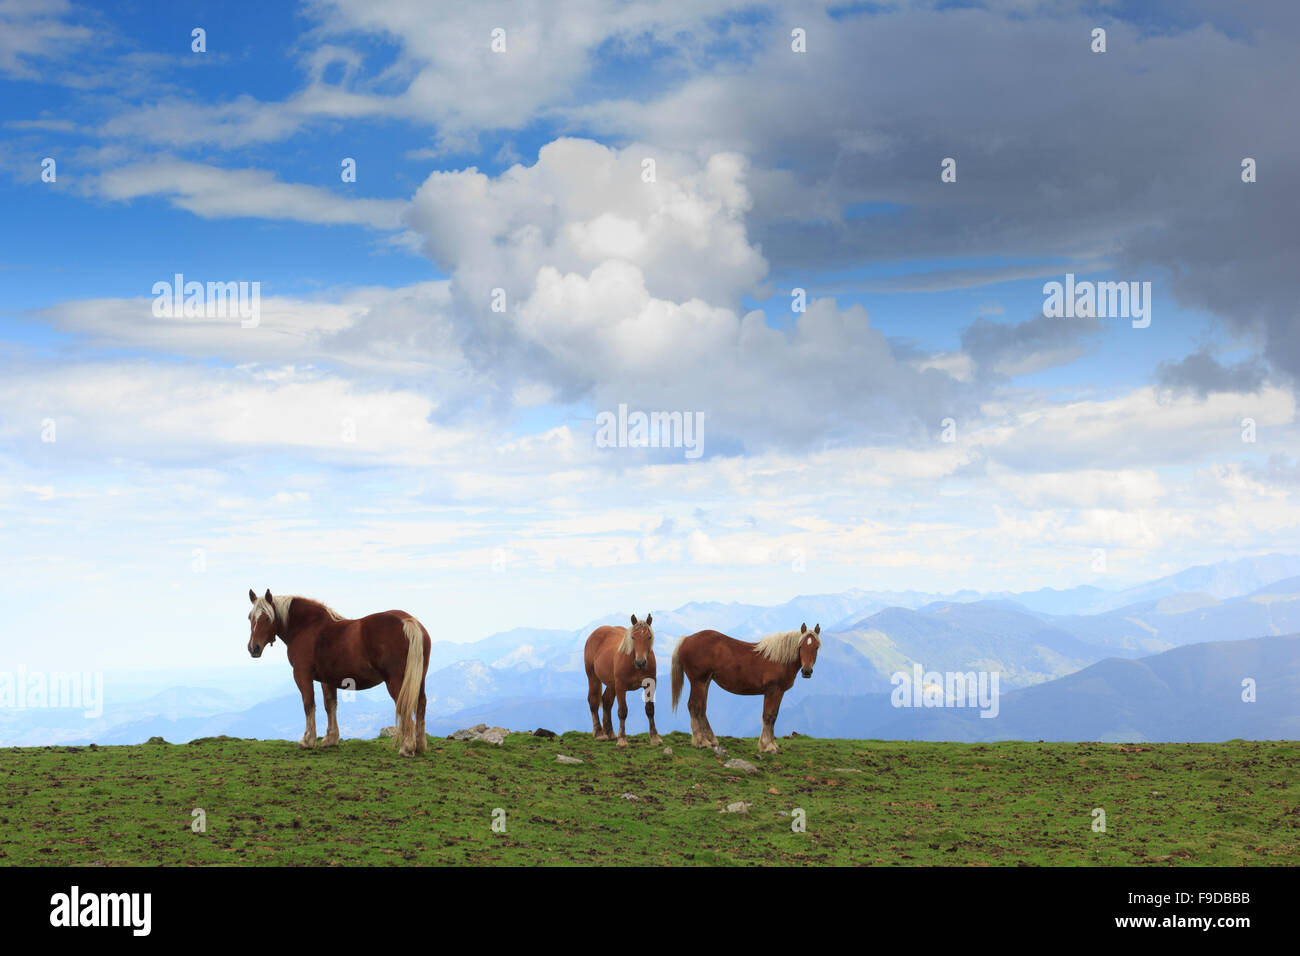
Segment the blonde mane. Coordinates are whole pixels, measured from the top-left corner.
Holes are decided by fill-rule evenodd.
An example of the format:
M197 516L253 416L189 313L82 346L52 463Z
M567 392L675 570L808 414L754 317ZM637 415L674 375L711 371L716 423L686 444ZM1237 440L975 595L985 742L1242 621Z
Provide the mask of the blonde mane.
M319 606L335 621L343 620L342 616L328 606L316 600L296 595L273 595L271 604L266 603L265 597L258 597L254 605L254 614L265 614L271 617L278 633L287 624L289 612L292 602L296 599L310 602Z
M812 631L793 630L786 632L776 633L763 638L754 647L755 652L776 663L785 664L792 663L799 659L799 648L805 637L812 637L818 648L821 644L820 636Z
M650 632L649 637L649 642L651 649L653 646L654 636L653 629L648 625L642 623L632 627L624 627L624 636L617 648L617 651L622 654L633 654L634 648L633 631L637 628L644 627Z

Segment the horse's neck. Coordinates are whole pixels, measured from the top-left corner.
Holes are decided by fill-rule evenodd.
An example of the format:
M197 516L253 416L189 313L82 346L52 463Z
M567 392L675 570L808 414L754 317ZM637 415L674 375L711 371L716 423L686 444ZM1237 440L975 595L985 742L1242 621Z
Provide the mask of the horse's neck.
M298 634L307 628L332 619L332 617L324 606L309 600L296 598L290 602L285 616L286 620L280 627L279 636L288 644Z

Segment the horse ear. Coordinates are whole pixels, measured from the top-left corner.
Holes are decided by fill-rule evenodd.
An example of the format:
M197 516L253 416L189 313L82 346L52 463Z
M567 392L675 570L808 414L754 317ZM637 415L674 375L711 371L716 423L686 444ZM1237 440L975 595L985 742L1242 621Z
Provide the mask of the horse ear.
M645 620L645 623L648 627L652 622L652 614L648 614Z
M638 622L636 617L634 613L632 616L631 614L631 621L632 625L637 626Z
M269 604L272 600L272 595L268 587L265 595L265 599Z
M800 633L806 633L807 631L806 622L801 624L801 628Z
M250 602L255 604L257 599L254 591L250 588L249 593Z
M817 623L814 630L814 633L819 635L820 633L820 625L821 624Z

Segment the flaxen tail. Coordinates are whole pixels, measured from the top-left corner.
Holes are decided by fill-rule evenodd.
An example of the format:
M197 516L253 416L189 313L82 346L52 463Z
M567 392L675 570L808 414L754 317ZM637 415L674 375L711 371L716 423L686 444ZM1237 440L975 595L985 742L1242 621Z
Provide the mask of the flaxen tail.
M403 622L403 631L408 641L408 651L404 675L396 700L396 706L398 722L397 733L403 753L414 753L416 748L416 732L415 711L421 688L424 672L423 628L415 618L406 618Z
M672 712L676 712L683 684L684 676L682 666L680 662L680 649L684 638L680 638L674 648L671 660L671 700Z

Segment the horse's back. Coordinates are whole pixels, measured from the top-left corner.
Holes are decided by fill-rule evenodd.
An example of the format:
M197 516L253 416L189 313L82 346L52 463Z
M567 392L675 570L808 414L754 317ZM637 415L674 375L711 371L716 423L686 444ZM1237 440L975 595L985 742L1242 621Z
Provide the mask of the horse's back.
M764 662L755 657L755 644L738 640L715 630L704 630L683 638L677 650L678 660L685 674L693 681L700 679L711 680L732 693L753 694L766 679L762 673Z
M755 645L738 640L716 630L706 629L689 635L680 641L679 654L723 653L736 654L745 651L752 651Z

